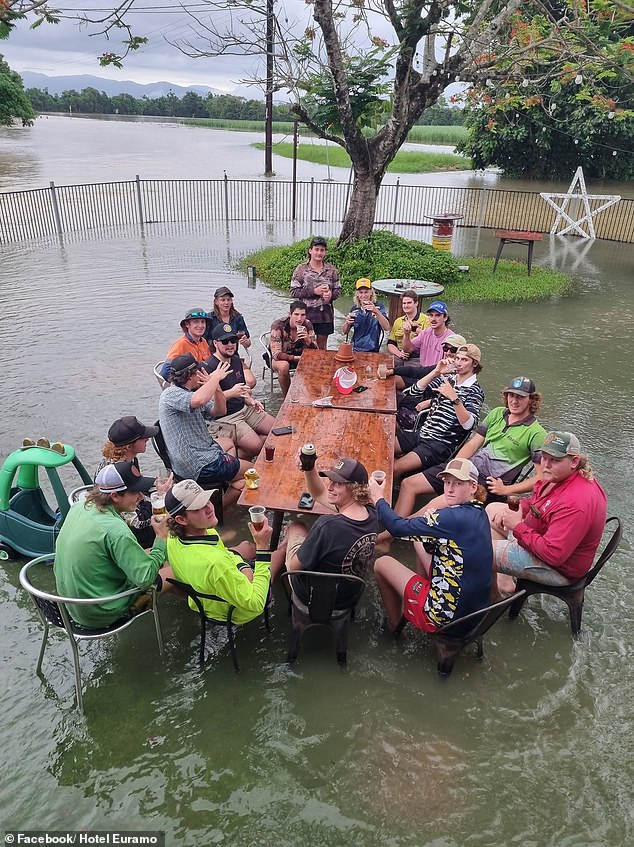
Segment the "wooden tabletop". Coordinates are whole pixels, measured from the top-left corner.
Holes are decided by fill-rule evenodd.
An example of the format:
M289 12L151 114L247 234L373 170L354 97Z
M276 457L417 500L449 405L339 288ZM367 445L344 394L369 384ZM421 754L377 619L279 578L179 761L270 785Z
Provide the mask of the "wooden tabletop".
M526 242L543 240L543 234L539 232L525 231L501 230L495 230L495 237L507 241L522 241Z
M268 436L266 444L275 444L274 462L266 463L263 449L254 465L260 476L258 490L244 489L238 501L243 506L262 505L270 509L299 513L298 501L306 487L304 475L299 466L299 451L304 443L312 442L316 448L318 470L330 469L339 458L350 457L363 463L369 474L374 470L386 470L386 498L390 501L392 486L392 475L396 420L394 415L330 408L319 408L297 404L285 403L278 414L275 427L290 425L296 430L292 435ZM329 513L328 509L316 503L311 513L322 514Z
M340 394L334 384L333 377L340 364L335 361L335 351L329 351L306 349L302 354L300 361L291 381L291 388L284 404L306 406L319 399L332 394L331 404L334 408L361 411L395 414L397 406L394 380L379 380L377 374L378 365L382 363L389 367L393 366L393 358L390 354L378 353L354 353L354 361L351 366L357 373L357 385L366 385L368 390L358 393L354 391L347 395Z

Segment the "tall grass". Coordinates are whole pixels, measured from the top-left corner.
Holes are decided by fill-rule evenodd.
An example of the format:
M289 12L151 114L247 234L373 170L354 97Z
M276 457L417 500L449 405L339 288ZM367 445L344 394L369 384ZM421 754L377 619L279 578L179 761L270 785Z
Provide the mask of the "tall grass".
M461 126L415 126L410 131L407 140L413 143L438 144L450 144L455 145L466 137L466 129ZM215 118L183 118L181 122L196 126L263 133L265 126L264 121ZM292 135L294 125L292 121L273 121L273 133ZM299 134L303 136L312 135L306 126L299 124ZM375 129L365 128L364 135L371 136L375 133Z
M472 167L470 159L452 154L421 152L404 152L400 151L387 170L396 173L422 173L457 170L468 170ZM337 145L302 143L298 148L298 159L322 165L329 164L333 167L350 168L350 159L346 151ZM286 142L282 142L273 145L273 153L291 159L293 155L293 144ZM252 145L259 149L264 149L264 145L260 142Z

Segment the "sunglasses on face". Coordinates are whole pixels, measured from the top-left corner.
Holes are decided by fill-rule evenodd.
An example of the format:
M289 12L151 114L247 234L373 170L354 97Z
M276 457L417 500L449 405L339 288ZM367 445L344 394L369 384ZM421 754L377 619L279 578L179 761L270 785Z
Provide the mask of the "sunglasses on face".
M232 344L237 344L238 342L238 338L236 337L231 337L231 338L221 341L220 343L227 345Z
M454 355L458 349L459 348L448 345L442 345L442 348L443 352L453 353Z

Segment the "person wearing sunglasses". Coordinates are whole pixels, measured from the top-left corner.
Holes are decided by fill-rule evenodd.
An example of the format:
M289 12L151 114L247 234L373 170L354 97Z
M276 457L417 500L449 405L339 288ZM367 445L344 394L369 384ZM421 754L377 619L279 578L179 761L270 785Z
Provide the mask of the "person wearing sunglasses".
M212 333L213 355L201 365L207 372L213 373L222 362L229 364L230 370L220 383L226 402L226 414L215 418L208 428L214 438L226 431L228 424L232 431L234 428L239 457L247 459L258 455L275 419L264 411L263 404L251 396L251 392L257 381L248 364L241 359L237 352L239 339L234 333L231 324L217 324Z
M519 511L511 510L507 504L493 503L486 507L491 526L495 570L497 574L497 590L502 594L515 591L515 579L525 578L551 586L564 586L578 581L591 569L596 551L601 541L607 514L606 493L595 479L592 469L576 435L565 430L547 433L541 448L541 477L536 483L530 498L521 498Z
M164 379L168 379L170 362L180 355L191 354L197 362L201 362L211 357L211 351L204 336L209 322L207 316L207 312L203 309L189 309L180 323L183 334L171 346L167 354L165 362L161 370L161 375Z
M456 454L456 458L470 459L477 468L479 476L478 480L483 497L489 502L504 500L510 495L520 495L532 491L540 473L541 445L547 433L537 419L543 395L537 391L534 381L527 376L513 378L501 393L504 405L493 408L478 426L474 434ZM402 480L397 501L394 507L395 513L403 517L425 514L434 509L444 508L447 504L443 497L443 481L439 475L444 466L439 464L407 477ZM536 474L520 481L515 481L520 471L530 460L534 463ZM414 512L416 497L437 495L421 509ZM386 541L390 537L386 534L379 540Z
M326 349L329 335L334 332L334 312L333 303L341 294L341 287L337 270L334 266L325 262L327 243L325 237L317 236L312 239L308 248L308 261L297 266L293 273L290 286L291 296L304 302L307 307L307 316L314 328L319 349Z

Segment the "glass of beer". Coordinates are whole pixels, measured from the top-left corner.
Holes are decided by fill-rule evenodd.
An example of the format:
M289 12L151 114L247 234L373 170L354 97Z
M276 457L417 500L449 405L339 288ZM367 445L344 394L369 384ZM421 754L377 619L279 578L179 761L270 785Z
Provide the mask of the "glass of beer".
M150 496L152 507L152 513L154 517L162 516L166 514L165 502L165 497L164 493L157 492L153 492Z
M249 513L251 522L255 530L257 531L263 526L265 518L265 507L257 505L249 508Z
M382 485L385 480L386 476L386 472L381 470L376 470L371 473L372 478L378 483Z
M377 374L379 379L382 380L386 380L387 376L387 367L384 363L380 363L377 369Z

